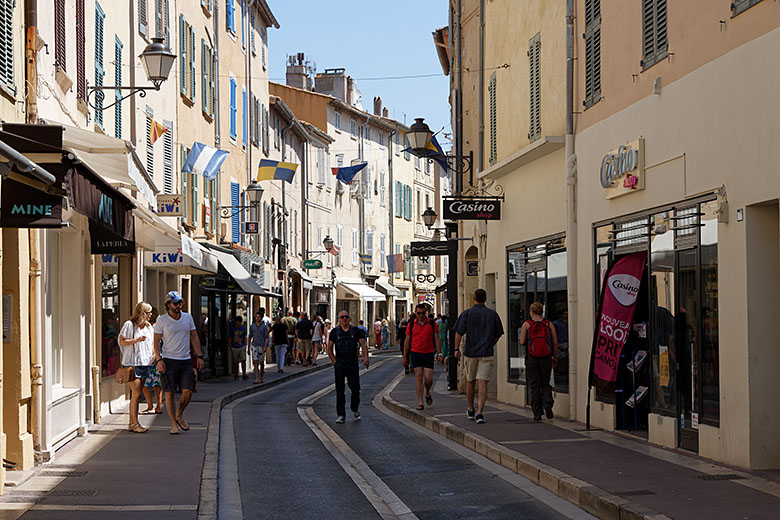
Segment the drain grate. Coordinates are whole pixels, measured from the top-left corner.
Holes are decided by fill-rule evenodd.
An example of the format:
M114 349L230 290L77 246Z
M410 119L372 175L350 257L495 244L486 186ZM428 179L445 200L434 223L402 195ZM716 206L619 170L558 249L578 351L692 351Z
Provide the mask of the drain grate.
M79 497L96 496L99 492L98 490L60 489L55 489L48 493L48 496L69 497Z
M613 494L623 497L637 496L641 496L654 495L655 493L649 490L632 490L634 491L629 491L617 492Z
M61 469L63 470L45 470L40 473L40 476L51 477L82 477L84 476L89 472L85 471L81 471L71 470Z
M706 481L721 481L736 480L745 479L746 477L736 474L716 474L712 475L704 475L696 476L695 478Z

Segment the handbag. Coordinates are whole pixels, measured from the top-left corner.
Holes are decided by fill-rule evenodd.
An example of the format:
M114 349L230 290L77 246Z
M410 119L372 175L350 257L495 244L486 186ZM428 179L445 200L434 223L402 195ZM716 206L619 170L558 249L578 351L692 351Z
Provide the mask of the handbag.
M114 375L114 379L117 384L124 384L134 380L135 378L135 371L134 366L122 366L118 368ZM135 345L131 345L132 348L135 349ZM134 327L134 336L135 334L135 325Z

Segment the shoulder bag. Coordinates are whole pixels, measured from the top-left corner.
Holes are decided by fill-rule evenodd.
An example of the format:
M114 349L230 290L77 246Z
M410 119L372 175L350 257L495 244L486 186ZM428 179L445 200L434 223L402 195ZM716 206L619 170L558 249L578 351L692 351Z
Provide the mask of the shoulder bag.
M126 366L121 366L117 370L114 375L114 379L117 384L125 384L135 379L135 371L134 366L124 367ZM135 344L129 346L135 349ZM135 323L133 330L135 334ZM121 354L120 359L121 361Z

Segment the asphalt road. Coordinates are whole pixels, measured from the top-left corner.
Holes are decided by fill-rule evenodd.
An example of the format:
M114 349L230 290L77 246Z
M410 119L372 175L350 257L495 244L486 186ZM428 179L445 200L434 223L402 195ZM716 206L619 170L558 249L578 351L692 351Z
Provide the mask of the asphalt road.
M361 376L361 421L354 422L350 413L346 424L335 424L335 393L329 392L314 403L313 410L346 444L390 490L393 497L420 519L457 518L524 519L582 518L584 514L571 514L571 506L557 497L536 498L545 490L527 492L497 476L498 470L487 460L476 463L433 439L417 428L413 428L374 408L370 402L400 371L400 361L394 359ZM232 425L237 464L230 468L220 467L220 499L233 491L235 505L239 500L242 518L275 518L358 519L381 518L375 507L300 415L298 401L333 383L333 370L326 370L253 395L225 411L233 417ZM236 510L226 515L220 502L221 518L233 517ZM400 384L413 385L411 375Z

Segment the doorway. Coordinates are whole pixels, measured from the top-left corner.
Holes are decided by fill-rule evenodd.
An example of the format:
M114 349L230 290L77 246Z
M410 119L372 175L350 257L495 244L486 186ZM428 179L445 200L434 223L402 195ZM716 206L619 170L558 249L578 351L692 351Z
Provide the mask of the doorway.
M679 421L678 425L679 447L698 452L699 395L698 346L697 322L699 324L698 305L698 286L696 273L697 249L676 251L677 287L676 331L677 355L676 374L678 393L678 401Z

